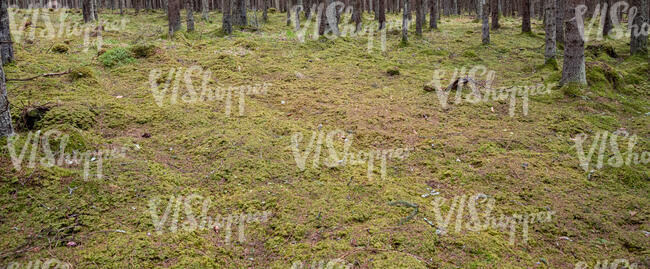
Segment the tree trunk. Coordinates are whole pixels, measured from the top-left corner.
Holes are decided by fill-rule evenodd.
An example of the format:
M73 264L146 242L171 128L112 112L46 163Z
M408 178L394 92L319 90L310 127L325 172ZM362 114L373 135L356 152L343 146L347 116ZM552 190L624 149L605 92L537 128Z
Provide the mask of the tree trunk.
M291 0L286 0L287 9L286 12L286 26L290 26L291 22Z
M201 0L201 5L202 19L205 21L209 21L209 7L208 0Z
M363 0L355 0L354 7L352 15L352 20L354 21L355 25L355 33L361 31L361 1Z
M416 35L418 36L422 36L422 30L424 19L424 14L423 9L422 0L415 0L416 16Z
M498 4L499 0L489 0L491 1L490 5L491 9L492 21L492 30L496 30L500 28L499 21L499 6Z
M431 29L437 29L437 25L438 7L438 0L430 0L430 20L429 25Z
M613 28L613 26L610 13L610 9L612 4L612 0L601 0L601 6L603 6L602 9L605 13L601 14L601 18L603 21L602 26L603 24L603 28L602 35L604 37L608 37L609 33Z
M8 4L6 0L1 0L0 13L0 49L1 59L2 65L9 63L13 61L14 55L13 43L10 30L10 24L8 10ZM0 111L3 109L0 107Z
M564 61L562 74L562 78L560 84L563 85L574 82L585 85L586 82L584 47L584 40L580 33L579 27L585 27L582 25L578 25L576 20L567 20L565 23L565 39ZM575 11L578 6L584 4L586 0L567 0L565 11L565 17L569 18L575 15Z
M385 12L385 1L387 0L378 0L378 14L379 30L383 29L385 26L386 19ZM405 0L407 1L409 0Z
M296 1L298 2L297 5L293 11L294 11L295 28L294 28L296 32L300 30L300 13L302 10L302 4L300 0Z
M553 59L555 59L556 55L556 24L555 15L556 13L555 8L556 0L544 0L545 27L546 44L545 45L545 57L546 61Z
M647 0L633 0L630 6L636 6L637 10L635 15L629 14L630 16L634 16L632 21L631 32L630 47L630 51L632 55L637 54L645 55L648 51L647 46L648 39L647 26L648 21ZM644 23L646 27L644 28Z
M0 137L9 136L13 135L13 129L11 119L11 117L7 92L5 76L2 65L0 65ZM3 0L3 6L5 6L5 0Z
M522 32L525 33L532 33L530 19L531 21L531 0L523 0L522 10Z
M194 10L193 3L195 1L191 0L185 0L186 2L187 23L187 31L190 32L194 31L194 25L193 8Z
M169 37L172 38L175 32L179 30L181 26L180 17L181 0L168 0L168 19L169 33Z
M87 23L93 20L92 9L91 10L92 1L94 0L82 0L82 7L83 19L85 23Z
M268 22L268 4L267 4L269 0L262 0L263 6L263 20L264 22Z
M319 36L321 36L325 33L327 25L327 19L325 9L327 4L326 0L321 0L318 8L317 12L318 32Z
M120 15L124 15L123 4L124 6L123 1L125 0L118 0L118 6L120 11Z
M223 30L225 34L230 35L232 32L232 23L231 10L231 6L232 0L223 0L223 11L222 30Z
M402 41L403 43L407 43L408 41L408 26L409 22L408 15L406 15L410 12L409 9L408 5L409 1L407 0L402 0L403 2L403 13L402 32Z
M475 0L476 2L476 12L478 21L482 21L483 11L483 7L484 3L482 2L485 0Z
M233 16L235 21L235 25L242 26L246 26L247 24L247 16L246 12L247 12L246 0L236 0L237 7L236 5L235 10L235 12L233 12Z
M556 0L556 42L560 43L564 43L564 38L565 34L564 29L564 13L565 3L564 5L565 0Z
M488 1L485 1L485 2L482 7L482 17L482 44L486 45L490 43L490 32L489 19L490 5Z

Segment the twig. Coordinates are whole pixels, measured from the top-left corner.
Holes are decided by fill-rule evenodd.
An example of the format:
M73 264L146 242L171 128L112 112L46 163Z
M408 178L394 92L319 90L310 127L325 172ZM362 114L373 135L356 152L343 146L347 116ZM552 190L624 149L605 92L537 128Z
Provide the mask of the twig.
M27 81L35 79L41 77L45 77L58 76L67 74L71 73L69 69L68 71L56 73L47 73L43 74L28 78L20 79L8 79L5 81Z

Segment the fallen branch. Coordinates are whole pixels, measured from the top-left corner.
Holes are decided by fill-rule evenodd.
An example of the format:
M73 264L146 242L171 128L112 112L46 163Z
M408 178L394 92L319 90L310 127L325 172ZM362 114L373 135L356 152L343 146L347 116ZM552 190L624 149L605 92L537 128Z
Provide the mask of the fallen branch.
M419 207L417 204L415 204L400 200L401 201L393 201L389 203L389 205L394 206L398 206L400 205L408 207L414 208L411 214L404 219L400 220L400 225L405 223L409 221L418 213Z
M40 77L47 77L58 76L67 74L71 73L69 69L68 71L56 73L47 73L43 74L28 78L20 79L8 79L5 81L26 81L33 80Z

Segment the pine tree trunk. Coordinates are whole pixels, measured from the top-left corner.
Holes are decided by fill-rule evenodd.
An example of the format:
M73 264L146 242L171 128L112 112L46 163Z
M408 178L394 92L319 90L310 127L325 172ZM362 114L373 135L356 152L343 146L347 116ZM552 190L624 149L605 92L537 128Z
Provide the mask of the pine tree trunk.
M490 4L486 0L482 7L482 29L482 44L486 45L490 43L490 31L489 20Z
M437 29L437 25L438 9L438 0L430 0L430 20L429 25L431 29Z
M422 30L424 18L422 0L415 0L416 16L416 35L418 36L422 36Z
M327 4L326 0L321 0L318 8L317 15L317 21L319 26L318 31L319 36L321 36L325 33L327 25L327 19L325 9Z
M638 54L644 55L648 53L647 45L648 41L647 24L645 30L643 25L648 23L648 14L647 7L648 9L647 0L632 0L631 5L637 7L636 16L635 14L632 23L631 31L630 48L631 55Z
M232 23L231 8L232 0L223 0L223 14L222 25L222 29L225 34L230 35L232 32ZM266 13L266 8L265 11Z
M483 4L484 6L483 0L475 0L476 2L476 9L477 19L480 21L482 21L483 11Z
M573 83L586 84L585 62L584 49L585 42L581 35L578 27L585 27L582 25L578 26L576 20L567 20L565 23L565 40L564 61L562 74L562 78L560 84L564 85L568 83ZM586 0L567 0L565 10L565 17L568 18L574 16L577 7L584 4Z
M264 22L268 22L268 6L267 1L270 1L268 0L262 0L263 6L263 18L262 18Z
M14 55L13 43L10 30L10 24L8 10L8 4L6 0L1 0L0 13L0 49L1 59L2 65L9 63L13 61Z
M120 15L123 15L124 14L123 7L123 0L118 0L118 6L120 11Z
M385 26L386 19L385 12L385 0L378 0L378 14L379 30L383 29Z
M500 28L499 21L499 6L498 4L499 0L489 0L491 1L490 5L491 9L492 21L492 30L496 30Z
M193 8L194 10L193 4L193 0L185 0L186 2L187 23L187 31L190 32L194 31L194 25Z
M247 12L246 0L236 0L237 7L236 5L235 10L237 11L233 13L233 16L235 20L235 24L239 26L245 26L248 24L247 20L247 16L246 12Z
M300 30L300 12L302 9L302 5L301 0L298 0L298 2L296 7L294 10L295 30L296 32Z
M359 33L357 32L361 31L361 1L363 0L355 0L354 7L353 11L352 18L355 24L355 33Z
M408 15L409 11L410 13L408 5L409 1L407 0L402 0L403 2L403 13L402 32L402 41L403 43L407 43L408 41L408 21L409 21L407 13Z
M564 10L565 6L564 4L565 0L556 0L556 42L560 43L564 43Z
M13 129L11 120L11 116L9 106L6 84L4 71L2 65L0 65L0 137L9 136L13 135ZM2 3L7 2L3 0Z
M290 9L291 4L291 0L286 0L287 9L286 12L286 26L290 26L291 24L291 7Z
M525 33L531 33L531 21L530 23L531 17L531 0L523 0L522 11L522 32Z
M553 59L555 59L556 55L556 24L555 15L556 13L555 8L556 0L544 0L545 27L546 44L545 45L545 57L546 61Z
M92 12L91 8L92 2L94 0L82 0L82 9L83 19L85 23L92 21Z
M202 19L205 21L209 21L209 7L208 0L201 0L201 5Z
M169 37L172 38L175 32L179 30L181 26L180 17L181 0L168 0L168 19L169 33Z
M609 33L613 28L613 26L610 13L610 9L612 4L612 0L601 0L601 5L602 9L605 13L601 14L601 18L603 21L603 27L602 36L606 38L609 34Z

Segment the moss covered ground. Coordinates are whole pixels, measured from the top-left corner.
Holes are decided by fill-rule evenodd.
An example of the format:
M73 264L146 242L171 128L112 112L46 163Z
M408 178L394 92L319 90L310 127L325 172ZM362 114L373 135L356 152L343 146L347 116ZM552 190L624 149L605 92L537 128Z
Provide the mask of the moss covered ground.
M103 160L103 177L84 180L82 165L13 167L6 141L0 141L0 265L53 258L70 263L75 268L290 268L294 262L328 261L339 257L357 268L571 268L581 260L593 266L597 260L629 259L642 267L650 265L650 170L648 164L609 166L587 172L581 168L573 139L582 132L592 137L599 131L613 132L622 128L639 137L634 152L650 151L650 72L648 55L629 57L626 40L589 41L597 46L587 51L587 87L553 88L547 93L531 97L528 114L524 115L519 101L511 118L508 101L466 102L443 109L435 92L424 91L436 70L447 70L444 85L455 68L483 65L497 74L492 87L502 87L558 83L563 60L558 59L559 69L545 65L542 22L534 21L533 35L521 35L519 20L504 17L501 29L491 32L491 46L481 45L480 24L469 17L443 17L438 30L426 30L420 39L411 34L409 44L401 44L399 31L388 31L386 50L381 50L379 34L375 31L370 52L367 36L298 41L295 33L285 25L285 14L269 13L269 22L224 37L220 28L221 14L211 13L212 22L197 21L195 33L178 32L169 40L165 13L143 12L135 17L129 9L125 29L103 31L103 47L85 49L82 36L24 37L15 45L17 62L4 66L8 80L73 69L70 74L7 83L14 123L21 121L22 109L49 104L53 106L34 126L34 130L57 130L70 135L70 149L87 150L126 148L125 155ZM446 198L482 193L496 200L493 215L555 211L552 221L531 225L526 244L518 231L515 244L510 246L508 232L496 229L440 233L423 219L436 220L431 198L421 196L433 188ZM212 72L211 87L270 83L266 94L246 96L244 113L240 116L236 104L228 116L224 100L157 105L149 84L150 70L185 69L195 65ZM210 216L270 211L268 221L247 224L244 242L226 241L224 232L211 229L156 233L148 204L153 197L163 200L159 215L169 198L194 194L210 198ZM353 135L352 151L412 148L404 160L390 159L385 178L367 176L366 165L314 168L308 158L305 172L298 168L290 145L294 133L304 134L300 150L321 127L326 133L339 129ZM390 205L394 200L418 204L418 214L403 223L413 208ZM105 10L99 16L115 23L122 17ZM31 130L18 129L17 151ZM69 21L81 21L80 13L69 12ZM617 57L612 59L606 47L614 48ZM33 23L37 34L47 30ZM17 18L28 18L24 10Z

